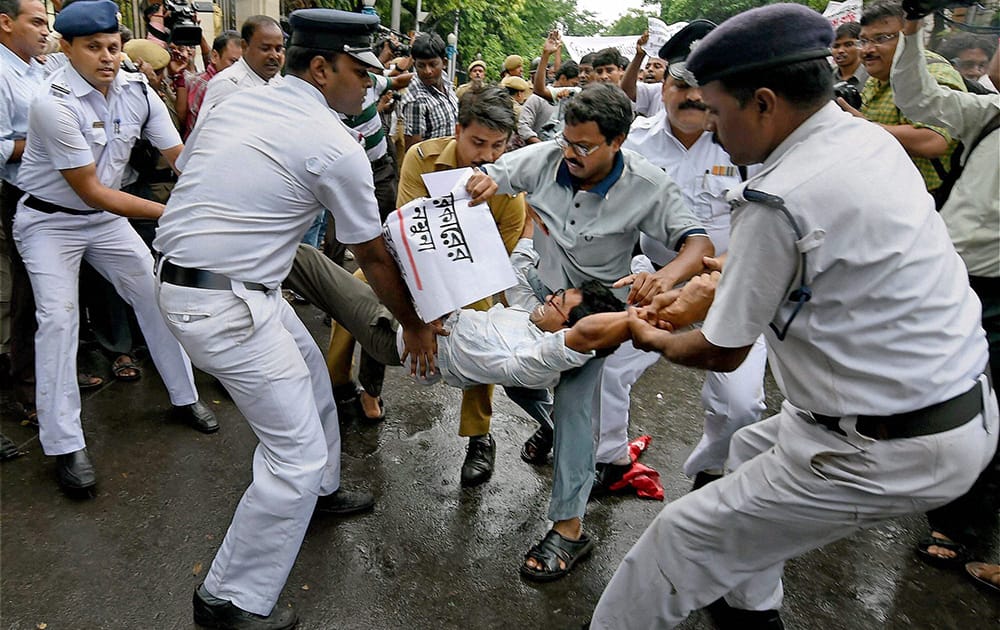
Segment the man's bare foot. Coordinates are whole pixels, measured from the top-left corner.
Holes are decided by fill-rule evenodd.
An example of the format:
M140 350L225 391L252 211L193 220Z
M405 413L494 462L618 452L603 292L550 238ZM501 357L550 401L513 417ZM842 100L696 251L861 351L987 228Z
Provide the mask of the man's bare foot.
M926 548L927 553L941 559L948 560L955 558L957 554L955 550L944 546L935 545L931 545ZM935 539L939 539L943 541L955 542L941 532L931 530L931 537Z
M931 531L930 535L918 543L916 551L926 561L948 568L954 568L964 563L968 557L968 552L964 545L952 539L939 531Z

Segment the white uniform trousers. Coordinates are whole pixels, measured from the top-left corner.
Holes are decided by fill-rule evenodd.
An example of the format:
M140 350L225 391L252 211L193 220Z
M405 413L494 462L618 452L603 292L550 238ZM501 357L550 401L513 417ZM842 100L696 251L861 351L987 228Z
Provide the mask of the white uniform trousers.
M83 258L112 284L121 297L133 308L154 362L168 391L172 405L188 405L198 400L190 362L180 346L167 329L156 306L152 256L147 247L125 218L105 212L90 215L48 214L25 207L21 201L18 206L14 222L14 239L24 261L35 297L38 328L35 337L36 359L36 405L38 413L40 442L46 455L65 454L85 448L85 442L80 420L81 403L77 379L77 360L79 320L79 269Z
M340 436L335 405L323 355L302 322L277 291L264 292L245 289L242 283L233 282L233 291L217 291L160 284L159 305L167 324L188 352L196 366L220 379L260 441L253 456L253 480L238 504L230 526L205 579L205 587L212 595L232 601L238 607L263 616L271 613L297 555L319 495L331 494L340 487Z
M730 450L730 474L665 506L620 564L597 604L590 628L620 630L676 627L692 612L722 597L733 607L760 611L780 607L783 595L781 577L785 561L893 517L941 506L967 491L993 455L997 443L998 419L996 399L986 386L984 412L963 426L935 435L879 441L857 434L853 417L840 420L845 436L803 419L802 412L785 402L780 414L736 432Z
M756 340L743 364L731 373L707 372L701 394L702 405L705 411L703 433L701 439L684 464L684 473L692 477L700 471L722 469L727 457L731 437L738 429L759 420L765 408L763 382L766 363L766 346L762 336ZM597 463L610 463L627 455L630 399L631 388L641 375L659 359L660 354L639 350L630 343L623 345L606 360L601 379L600 417L596 421L600 425L596 459Z

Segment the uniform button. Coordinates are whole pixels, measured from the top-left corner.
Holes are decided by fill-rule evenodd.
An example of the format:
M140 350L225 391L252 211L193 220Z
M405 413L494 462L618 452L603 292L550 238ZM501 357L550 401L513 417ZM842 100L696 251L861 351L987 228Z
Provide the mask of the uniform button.
M571 220L570 223L570 225L575 225L575 220Z
M580 203L576 203L574 204L576 208L579 208L580 207Z
M190 320L190 315L188 314L184 314L182 318L183 321L185 322L189 322Z

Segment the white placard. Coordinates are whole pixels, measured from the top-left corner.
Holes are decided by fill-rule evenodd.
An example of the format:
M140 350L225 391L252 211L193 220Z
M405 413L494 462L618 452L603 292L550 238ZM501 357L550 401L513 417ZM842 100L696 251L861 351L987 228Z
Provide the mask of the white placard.
M423 321L429 322L471 303L505 290L517 283L508 255L496 226L496 222L486 203L470 207L464 189L465 177L460 179L454 193L439 197L415 199L389 215L382 229L387 245L395 257L413 300L417 312Z
M644 50L649 57L658 57L659 51L665 43L679 31L687 25L687 22L680 22L669 25L654 17L650 17L648 23L648 32L649 34L647 43L643 46Z
M862 0L846 0L842 2L831 0L824 11L823 16L827 18L835 29L841 24L860 21L862 10Z

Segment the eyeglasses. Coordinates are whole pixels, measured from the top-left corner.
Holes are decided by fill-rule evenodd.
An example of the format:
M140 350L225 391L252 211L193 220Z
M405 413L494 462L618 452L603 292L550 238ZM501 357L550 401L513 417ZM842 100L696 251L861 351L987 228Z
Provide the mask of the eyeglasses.
M877 46L881 46L895 39L899 36L898 31L897 33L879 34L870 39L864 38L859 38L857 41L859 47L864 48L870 45Z
M569 325L569 317L552 301L557 297L563 299L566 289L559 289L550 295L546 300L546 304L552 307L564 320L563 325Z
M987 61L963 60L958 58L955 58L950 61L955 67L961 70L985 70L988 66L989 62Z
M563 134L560 134L554 139L558 146L564 149L568 147L571 148L576 155L584 158L595 152L601 146L599 145L588 146L568 141Z

